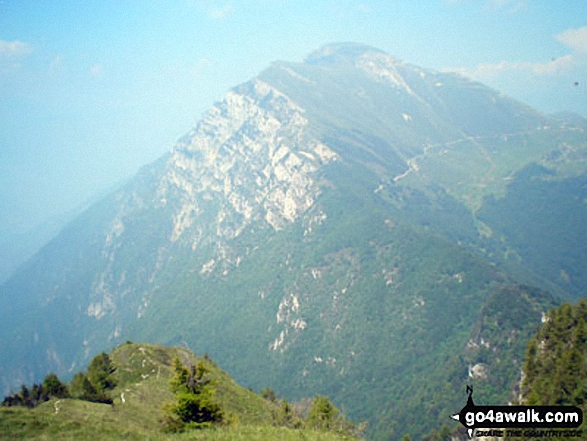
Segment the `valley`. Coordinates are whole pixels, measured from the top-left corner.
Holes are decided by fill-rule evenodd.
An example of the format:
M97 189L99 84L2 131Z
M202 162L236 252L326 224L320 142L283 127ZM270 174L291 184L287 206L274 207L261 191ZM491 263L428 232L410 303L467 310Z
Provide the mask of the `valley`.
M1 286L0 387L5 394L52 371L66 378L88 365L91 355L113 349L128 340L183 347L207 354L242 385L258 392L269 387L290 401L325 394L353 421L368 421L367 438L375 440L397 439L408 432L415 440L451 422L447 416L460 406L465 385L471 383L488 402L507 403L519 378L526 345L548 311L565 300L583 298L587 285L583 270L587 247L587 140L582 126L550 117L470 79L409 64L371 47L348 42L323 46L301 62L275 62L255 78L230 90L164 157L142 168L131 181L86 209ZM117 391L116 403L131 405L136 392L131 388ZM43 413L61 412L73 404L60 402L45 407ZM156 381L159 370L143 372L145 381Z

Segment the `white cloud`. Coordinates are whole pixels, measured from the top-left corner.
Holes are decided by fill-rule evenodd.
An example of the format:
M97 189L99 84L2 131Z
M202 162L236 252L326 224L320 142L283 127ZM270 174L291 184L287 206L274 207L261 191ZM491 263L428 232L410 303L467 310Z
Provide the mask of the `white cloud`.
M49 64L48 70L48 74L51 76L57 76L61 74L64 70L65 63L64 58L63 56L59 55L58 55L54 57L53 58Z
M364 13L369 13L371 12L371 8L367 5L364 3L359 3L357 7L359 11L360 11Z
M507 12L514 13L525 10L528 8L528 4L523 0L515 2L511 5L507 11Z
M196 63L194 67L190 69L190 74L193 76L198 77L203 74L206 70L212 63L213 62L209 59L205 58L200 58Z
M466 4L476 3L485 9L494 11L499 10L508 12L513 13L523 10L527 8L527 0L442 0L442 4L447 6L454 7Z
M483 81L489 81L503 75L508 75L514 73L521 76L550 77L557 75L563 75L581 69L587 69L587 26L576 29L569 29L561 33L554 36L556 40L565 45L571 50L568 54L554 59L542 62L535 62L521 61L513 62L504 60L498 63L490 64L479 64L476 68L472 70L464 68L455 68L449 70ZM499 3L508 2L511 0L490 0Z
M194 8L201 11L209 18L215 20L223 20L230 16L234 11L233 5L228 1L221 2L217 0L187 0L186 4L191 8Z
M0 74L3 75L16 71L22 67L21 59L29 54L33 51L33 45L17 40L12 41L0 40Z
M568 46L575 52L579 54L583 55L587 54L587 26L577 29L569 29L560 34L556 35L555 38L560 42Z
M222 20L227 18L228 16L232 14L234 10L231 4L227 3L220 7L213 7L208 9L207 13L210 18L218 20Z
M509 8L509 10L516 11L521 9L526 6L525 0L488 0L487 4L491 7L499 9Z
M469 72L465 69L454 69L455 71L463 73L476 78L486 79L507 72L529 73L542 76L545 75L555 75L564 72L566 72L574 67L575 61L573 56L570 54L543 63L537 62L514 62L504 61L494 64L479 64L475 70Z
M99 64L95 64L91 66L90 66L88 70L88 73L93 77L97 77L101 76L104 70L103 65Z
M10 41L0 40L0 55L6 57L16 57L23 56L27 55L33 51L33 48L31 44L22 42L18 40Z

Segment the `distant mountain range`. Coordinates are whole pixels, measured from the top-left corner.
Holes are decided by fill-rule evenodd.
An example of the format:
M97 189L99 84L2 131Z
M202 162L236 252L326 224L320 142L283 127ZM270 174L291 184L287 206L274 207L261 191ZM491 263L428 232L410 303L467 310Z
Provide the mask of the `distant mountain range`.
M550 118L488 87L455 74L441 73L405 63L379 50L350 42L326 46L309 55L303 63L277 62L251 81L233 88L164 158L142 169L130 183L88 208L0 287L0 380L5 393L52 370L64 375L86 365L90 355L128 340L187 345L200 353L207 352L243 385L259 390L269 386L290 399L325 393L353 420L369 420L369 436L374 439L397 439L407 432L417 437L452 421L448 415L461 408L464 385L474 383L478 400L507 403L520 372L525 345L546 311L564 299L580 298L587 289L587 143L585 120L565 115Z

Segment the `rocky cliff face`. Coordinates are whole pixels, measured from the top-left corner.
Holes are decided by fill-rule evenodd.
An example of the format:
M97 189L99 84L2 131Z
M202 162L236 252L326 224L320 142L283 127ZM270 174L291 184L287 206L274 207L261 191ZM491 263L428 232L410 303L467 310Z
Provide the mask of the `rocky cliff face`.
M498 398L506 395L519 372L521 337L553 302L542 291L514 289L520 281L556 291L572 285L568 280L545 279L525 256L523 239L494 222L500 203L487 203L488 197L511 196L510 185L530 162L551 168L552 200L570 186L577 193L587 145L581 128L551 120L479 84L451 75L438 73L404 63L376 49L350 44L330 45L310 55L305 63L276 63L258 77L231 90L165 157L141 170L132 182L87 210L0 289L0 299L5 307L0 313L0 376L4 390L40 378L50 371L75 372L91 355L127 339L188 345L200 353L208 352L240 381L253 388L271 387L292 399L326 392L353 418L370 420L373 438L395 439L408 431L422 435L460 405L462 382L475 381ZM509 297L532 305L532 314L513 318L505 314ZM573 196L559 207L583 216L582 202ZM572 259L561 263L568 278L577 284ZM495 331L492 322L507 316L510 329ZM432 416L425 423L412 417L422 412ZM505 335L512 335L512 345L495 341ZM487 355L491 348L499 348L502 358ZM582 258L581 240L572 249ZM555 273L552 261L539 261Z
M114 285L106 281L116 281L111 271L117 256L117 251L127 240L125 231L127 220L153 210L164 212L166 217L163 227L167 237L158 237L157 258L150 267L140 267L148 274L148 282L152 285L160 269L164 256L169 256L174 245L188 248L194 253L205 255L205 261L199 270L201 276L217 272L226 275L240 264L247 254L238 252L235 242L247 228L281 230L294 222L313 205L320 194L323 183L318 172L324 165L337 160L338 155L308 133L303 109L286 96L263 81L253 80L228 93L223 101L215 105L193 129L176 144L157 177L152 192L146 195L146 199L133 192L129 198L124 190L118 194L118 213L111 222L103 244L102 252L107 261L107 266L93 286L92 302L87 308L87 314L99 319L116 308L117 299L123 298L127 291L120 289L126 283L127 271ZM142 316L149 303L148 298L143 298L136 313L138 317ZM212 249L200 253L202 246Z
M164 205L170 192L173 199L182 201L181 208L173 215L173 230L169 240L176 241L200 214L199 199L210 200L220 199L228 203L217 215L217 238L234 239L252 222L266 221L273 229L278 230L291 223L312 206L320 192L315 171L336 158L337 154L306 132L308 122L303 109L282 93L259 79L230 92L224 101L213 108L196 127L175 147L169 160L157 194ZM198 246L197 233L192 242L193 250Z

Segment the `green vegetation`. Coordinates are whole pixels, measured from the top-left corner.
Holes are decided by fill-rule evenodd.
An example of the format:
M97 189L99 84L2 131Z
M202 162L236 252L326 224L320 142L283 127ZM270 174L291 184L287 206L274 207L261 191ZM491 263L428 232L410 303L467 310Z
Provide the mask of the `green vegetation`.
M305 440L328 441L355 439L356 428L337 412L323 412L324 409L336 409L325 396L313 401L328 405L313 406L307 417L298 405L290 405L273 394L266 399L238 385L208 358L199 358L185 349L127 343L120 346L109 355L102 353L94 358L87 372L76 375L69 389L82 391L78 398L68 397L66 387L51 373L43 384L46 391L51 391L48 400L28 409L19 404L5 405L0 408L0 440L46 440L50 439L71 440L212 440ZM86 400L85 392L97 390L109 392L109 401ZM310 415L319 418L320 424L310 423Z
M461 407L463 385L470 381L487 401L505 403L522 367L525 342L553 302L543 291L581 296L587 286L585 168L587 153L584 133L565 127L474 82L393 62L393 78L403 78L410 89L358 68L352 57L362 49L348 47L343 55L302 64L276 63L259 77L303 107L304 137L289 135L286 99L274 91L261 100L253 81L235 89L260 107L267 125L250 118L220 127L203 125L206 137L229 136L220 150L171 155L144 169L125 188L86 210L0 289L0 380L4 387L18 387L23 380L38 381L51 369L63 376L69 366L87 366L87 355L128 339L189 346L208 353L239 382L257 390L271 386L262 397L240 387L211 361L204 360L203 389L170 390L168 381L176 375L173 360L177 356L190 377L197 378L200 360L179 349L170 350L148 345L124 345L109 355L114 372L104 358L72 380L69 393L78 400L61 399L58 424L104 420L100 430L149 436L205 436L189 427L212 424L205 432L220 437L230 430L282 434L321 425L338 426L332 407L317 415L308 396L327 395L352 420L369 422L369 437L393 441L408 433L415 439L437 436L449 413ZM337 153L337 159L308 173L308 178L285 180L286 173L270 172L275 162L288 161L299 172L295 157L312 156L303 143L313 137ZM300 189L315 185L318 191L276 231L266 220L269 205L301 196ZM277 159L249 153L267 147L266 131L275 125L284 130L270 139L294 154ZM54 414L53 398L28 413L13 407L15 419ZM159 434L165 420L174 422L187 433ZM216 170L200 161L203 157L231 159ZM284 197L268 198L269 191L282 185ZM244 140L247 147L236 155L230 148ZM217 117L234 114L227 103ZM21 402L27 402L31 389L19 392ZM252 174L249 166L259 161L260 169ZM203 180L195 170L210 170ZM205 192L196 189L209 180Z
M93 358L88 369L88 373L78 373L73 377L70 388L71 396L82 400L101 403L112 404L113 401L108 392L116 386L116 381L113 375L116 369L113 365L107 353L102 353Z
M587 409L587 371L585 367L587 360L587 300L582 300L576 305L564 304L550 312L546 317L542 326L535 336L528 343L524 368L524 376L520 391L523 403L531 405L575 405L581 407L585 413Z
M93 358L88 368L88 378L91 384L95 387L97 391L103 392L112 389L116 386L116 381L113 375L116 369L113 365L107 353L102 353Z
M523 314L536 314L540 306L546 306L551 300L543 293L529 298L527 294L533 289L527 287L518 287L510 289L506 297L502 292L494 300L505 301L507 296L511 299L501 313L493 314L483 319L483 327L490 327L484 334L487 341L491 341L491 335L496 336L507 331L510 335L509 341L502 337L502 346L487 351L479 350L474 351L477 357L495 352L495 357L501 357L503 349L512 344L517 346L527 341L521 383L515 393L514 403L526 405L569 405L581 407L584 416L587 412L587 371L585 367L587 363L587 298L574 305L566 303L553 308L543 315L542 324L538 330L534 330L530 338L523 336L529 329L521 329L511 333L508 321ZM423 440L450 440L453 435L459 439L465 436L463 426L455 425L452 430L444 425L440 430L434 430ZM475 387L476 395L483 397L484 404L502 404L483 383L476 382ZM533 300L542 297L542 303L538 304ZM517 334L518 343L511 337ZM527 438L515 437L516 440Z
M328 397L324 396L317 396L314 399L308 412L307 421L307 425L311 428L322 430L333 430L339 432L349 432L353 430L353 425L342 417L338 408L332 403Z
M22 385L20 392L6 397L2 403L3 407L23 406L32 408L52 398L73 398L93 402L112 404L112 400L107 392L116 386L116 381L113 375L116 369L107 354L101 353L92 360L87 374L80 372L74 376L69 387L60 381L54 373L48 374L42 384L35 384L29 389L26 385Z
M497 233L503 235L503 240L520 262L534 273L554 283L574 297L579 297L584 293L587 286L587 275L584 270L587 246L587 203L585 203L585 188L587 184L587 174L579 177L560 178L551 170L533 163L516 174L505 195L502 199L487 198L478 214L481 220L486 223Z
M470 338L464 358L471 369L476 365L483 368L476 377L470 378L467 384L474 385L477 396L482 397L484 403L496 404L511 401L510 391L519 378L520 369L523 363L527 343L534 335L543 314L559 303L547 293L532 287L521 285L514 285L501 288L493 292L484 306ZM460 389L459 384L454 385ZM508 359L509 363L503 361Z
M209 369L203 360L199 360L195 366L185 367L177 357L174 361L174 375L171 381L171 389L176 395L176 402L169 406L164 422L165 428L170 431L181 431L192 428L209 428L212 424L222 422L223 414L215 399L215 389L208 378Z
M25 407L32 408L52 398L65 398L69 397L69 392L67 386L59 380L56 374L51 373L46 376L42 384L35 384L29 389L26 385L22 385L20 392L15 393L6 397L2 403L2 407L24 406Z

